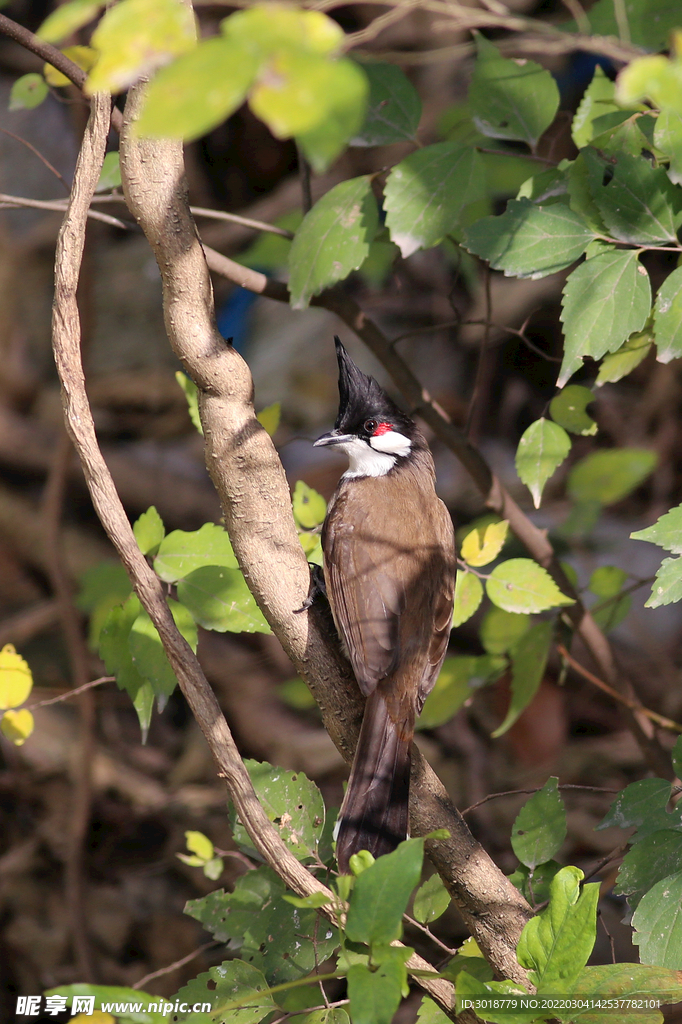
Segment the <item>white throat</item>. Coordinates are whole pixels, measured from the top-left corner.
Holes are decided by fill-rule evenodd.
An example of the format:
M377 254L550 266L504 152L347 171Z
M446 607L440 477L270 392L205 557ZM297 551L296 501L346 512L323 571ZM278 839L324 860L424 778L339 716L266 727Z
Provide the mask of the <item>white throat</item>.
M358 437L335 446L347 454L349 461L349 468L343 475L343 480L362 477L380 477L387 474L396 464L399 456L406 457L411 449L411 442L406 436L396 431L388 431L383 434L371 437L368 443Z

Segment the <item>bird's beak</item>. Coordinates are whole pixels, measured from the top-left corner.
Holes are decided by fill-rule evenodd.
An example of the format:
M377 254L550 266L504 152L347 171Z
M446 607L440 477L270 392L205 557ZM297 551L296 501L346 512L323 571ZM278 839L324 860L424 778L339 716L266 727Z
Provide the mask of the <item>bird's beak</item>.
M337 430L332 430L332 431L322 435L314 443L314 447L333 445L345 442L352 440L352 435L344 434Z

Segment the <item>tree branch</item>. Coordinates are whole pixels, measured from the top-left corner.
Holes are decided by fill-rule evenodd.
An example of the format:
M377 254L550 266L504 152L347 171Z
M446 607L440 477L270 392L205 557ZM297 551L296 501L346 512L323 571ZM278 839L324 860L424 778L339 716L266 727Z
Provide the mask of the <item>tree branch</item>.
M262 808L217 701L192 650L176 628L160 582L139 549L96 439L94 423L86 394L80 347L80 322L76 294L83 251L88 207L101 170L110 114L110 98L101 94L92 98L90 115L73 180L71 201L58 238L55 268L55 297L53 311L53 347L61 385L66 424L79 454L94 507L129 575L135 591L159 633L167 655L193 713L203 731L239 815L259 853L297 894L305 895L318 891L333 895L310 874L288 850ZM420 983L448 1014L452 1014L453 986L442 979L420 978ZM414 954L407 963L414 970L432 970L427 962ZM324 908L323 912L334 921L334 912Z
M364 703L339 646L330 616L316 606L300 616L293 612L302 605L309 588L309 569L294 526L288 484L272 441L254 417L252 380L248 367L236 351L227 345L214 326L212 290L206 262L188 207L180 144L155 140L134 140L130 126L138 114L142 98L139 87L129 95L121 144L122 177L129 208L143 228L155 252L162 276L166 327L172 347L199 389L207 462L223 506L226 525L245 578L271 626L297 671L306 679L322 711L326 727L347 762L352 759ZM429 843L430 852L468 926L500 975L525 980L513 951L530 912L526 902L475 841L437 777L415 748L413 771L412 834L421 836L439 827L449 828L451 839ZM228 264L237 284L286 300L288 289L207 249L213 268Z

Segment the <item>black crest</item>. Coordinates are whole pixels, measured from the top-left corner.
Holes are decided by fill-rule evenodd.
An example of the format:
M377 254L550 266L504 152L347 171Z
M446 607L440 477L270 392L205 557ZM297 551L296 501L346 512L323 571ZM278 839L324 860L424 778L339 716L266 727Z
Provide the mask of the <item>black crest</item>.
M415 431L415 424L389 397L374 378L363 373L356 365L346 351L338 336L334 337L339 370L339 378L338 382L340 401L335 428L345 433L353 433L358 425L369 417L392 423L401 433L411 437Z

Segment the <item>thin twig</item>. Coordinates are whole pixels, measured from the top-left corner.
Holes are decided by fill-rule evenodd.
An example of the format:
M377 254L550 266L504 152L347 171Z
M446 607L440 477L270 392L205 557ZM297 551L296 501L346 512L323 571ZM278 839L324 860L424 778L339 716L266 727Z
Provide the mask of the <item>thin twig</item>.
M87 77L84 71L53 45L42 40L30 31L11 19L0 13L0 32L10 38L45 62L60 71L82 92ZM122 115L120 110L113 105L110 112L110 123L119 133L122 125Z
M432 932L428 927L422 924L405 912L402 917L413 926L426 935L439 947L450 956L456 955L457 950L450 948L435 935Z
M56 697L36 702L26 706L29 711L39 707L43 707L55 704L72 698L90 689L108 682L116 682L116 676L104 676L78 687L67 691Z
M68 183L61 174L47 159L43 154L26 139L4 128L0 128L2 133L14 139L25 146L37 156L49 171L50 170L60 181L68 193L70 187Z
M221 944L216 940L210 940L182 958L163 968L157 970L146 975L133 984L131 987L136 990L142 989L147 983L159 977L169 974L190 962L212 947L216 947Z
M190 209L193 215L208 218L236 223L259 231L266 232L277 235L290 240L294 238L294 233L286 229L250 218L228 212L200 207L191 206Z
M641 714L660 727L677 733L682 733L682 725L653 711L642 704L637 700L629 698L616 690L583 666L571 656L563 644L557 644L557 651L578 674L609 695L617 702L631 711Z
M64 212L67 206L67 201L57 200L37 200L0 193L0 207L11 208L23 207L54 211ZM89 218L126 230L134 227L110 215L90 209L87 214Z
M603 857L586 873L583 881L586 882L596 875L609 863L623 854L626 850L629 844L625 841Z
M491 286L491 272L489 266L486 262L483 266L483 272L486 312L483 337L481 341L475 379L471 395L464 431L466 437L473 443L477 443L481 420L484 410L481 400L484 381L487 381L489 368L486 361L490 334L492 311Z
M461 812L463 816L492 800L504 797L520 795L530 795L538 792L541 787L532 787L489 794L477 802L471 805ZM562 784L558 786L559 791L570 790L579 790L589 792L599 793L616 794L621 791L615 789L575 784Z

